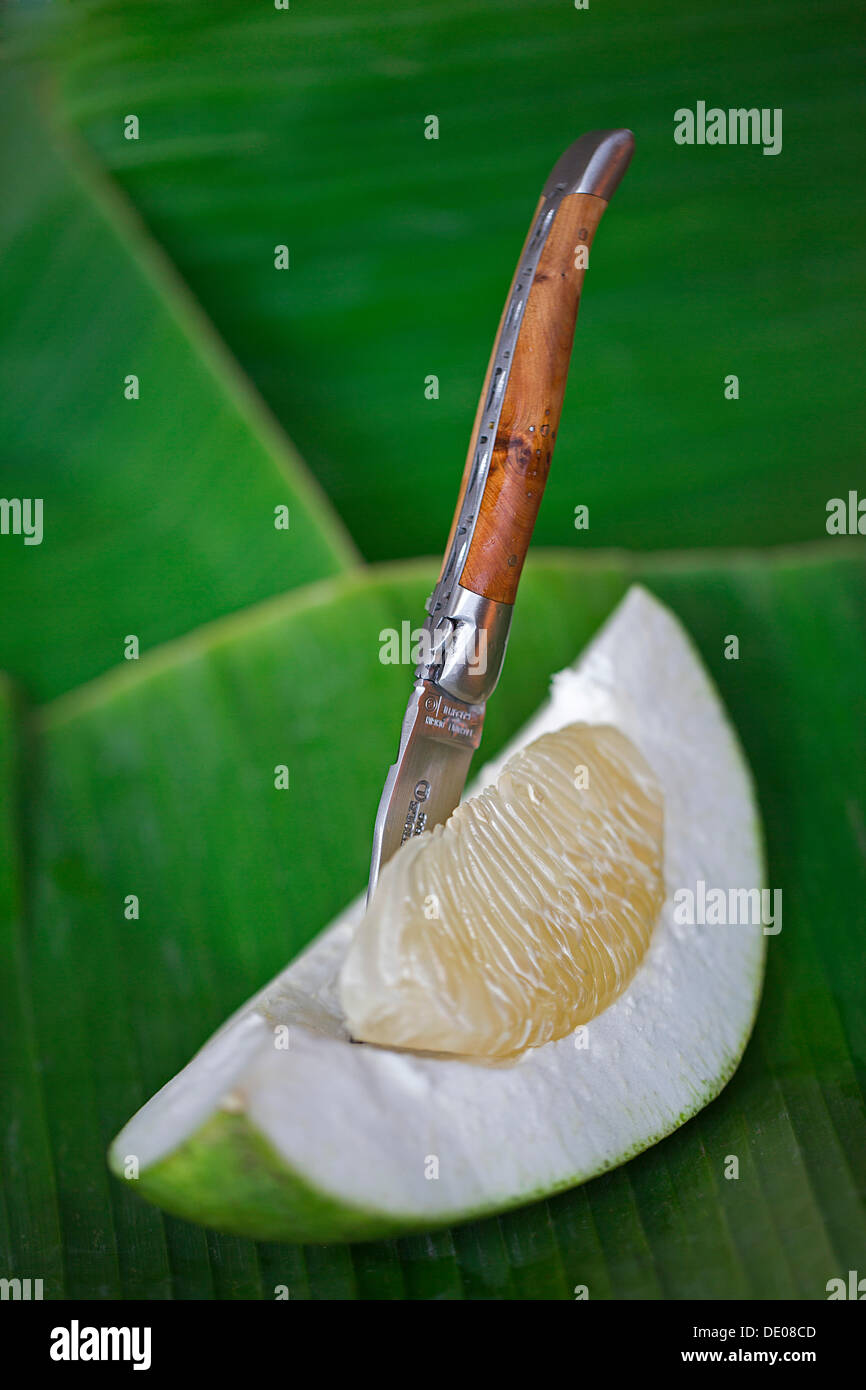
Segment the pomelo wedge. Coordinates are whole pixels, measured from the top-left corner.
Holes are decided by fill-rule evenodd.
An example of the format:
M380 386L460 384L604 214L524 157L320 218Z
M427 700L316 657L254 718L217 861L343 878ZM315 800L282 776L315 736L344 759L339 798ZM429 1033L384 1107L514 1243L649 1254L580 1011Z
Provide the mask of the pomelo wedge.
M663 797L655 776L630 739L610 725L578 723L542 735L510 757L495 784L459 805L446 824L409 841L384 867L374 899L356 931L340 971L339 999L355 1040L467 1056L502 1057L561 1038L602 1011L627 987L645 952L665 898L663 875Z
M761 829L748 769L715 690L682 627L662 605L637 586L632 589L575 666L555 676L549 701L476 784L486 788L497 778L509 756L542 735L575 723L611 726L632 743L658 783L664 803L664 903L637 972L615 1000L573 1034L499 1061L353 1044L340 998L339 976L364 909L361 896L303 954L227 1022L191 1062L132 1118L111 1147L110 1166L144 1195L179 1216L259 1239L323 1242L372 1238L451 1223L506 1209L581 1182L629 1158L675 1129L719 1093L740 1060L755 1016L763 972L765 937L761 923L682 925L673 907L676 891L704 885L723 889L764 887Z

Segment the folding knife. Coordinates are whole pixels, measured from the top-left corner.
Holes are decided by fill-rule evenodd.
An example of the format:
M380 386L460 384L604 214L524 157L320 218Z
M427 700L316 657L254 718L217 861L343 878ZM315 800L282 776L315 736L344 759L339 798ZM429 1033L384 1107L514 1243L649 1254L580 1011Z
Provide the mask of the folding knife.
M518 583L546 481L557 434L579 302L590 249L598 223L631 158L634 141L630 130L590 132L571 145L556 163L545 186L520 257L496 337L473 428L458 501L438 582L427 603L413 690L403 722L397 760L388 772L376 817L368 898L375 889L380 869L407 839L446 821L460 800L473 753L480 742L485 707L502 669Z

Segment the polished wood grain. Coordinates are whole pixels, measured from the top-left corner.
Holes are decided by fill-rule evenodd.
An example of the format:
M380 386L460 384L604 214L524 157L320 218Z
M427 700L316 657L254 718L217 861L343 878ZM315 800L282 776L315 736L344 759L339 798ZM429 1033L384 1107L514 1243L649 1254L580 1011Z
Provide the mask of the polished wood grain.
M459 583L476 594L505 603L513 603L550 467L560 417L586 264L597 227L607 202L591 194L572 194L563 198L548 235L527 300L503 402L491 463L472 539ZM489 385L491 360L475 423L480 424ZM464 486L471 462L467 459Z

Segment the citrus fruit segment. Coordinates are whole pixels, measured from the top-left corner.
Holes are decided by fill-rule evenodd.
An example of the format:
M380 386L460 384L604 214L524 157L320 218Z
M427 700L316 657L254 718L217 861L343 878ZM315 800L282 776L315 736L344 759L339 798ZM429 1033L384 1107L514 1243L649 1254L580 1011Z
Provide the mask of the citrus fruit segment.
M643 757L625 735L610 726L575 723L543 736L510 758L495 784L458 807L445 825L407 842L384 867L372 903L354 937L340 975L339 996L354 1038L383 1045L486 1056L505 1056L561 1037L605 1009L626 988L643 956L663 902L663 807L660 787Z
M494 785L512 754L574 723L617 729L652 771L664 804L664 901L642 960L622 992L576 1032L501 1060L353 1043L338 984L366 906L360 896L311 946L224 1025L184 1069L133 1117L111 1146L110 1165L139 1192L175 1214L257 1239L322 1242L394 1235L502 1211L581 1182L627 1159L670 1133L719 1093L742 1055L758 1005L766 943L762 925L752 920L733 927L682 921L674 903L682 888L763 888L762 836L748 768L715 689L679 622L644 590L633 587L575 666L555 676L550 699L495 763L481 772L478 789ZM550 840L532 833L532 853ZM640 767L628 749L629 778Z

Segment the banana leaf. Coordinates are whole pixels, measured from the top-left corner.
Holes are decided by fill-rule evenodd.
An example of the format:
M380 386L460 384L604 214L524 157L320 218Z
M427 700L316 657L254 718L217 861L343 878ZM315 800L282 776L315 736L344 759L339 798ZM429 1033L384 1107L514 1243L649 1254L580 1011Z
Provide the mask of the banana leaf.
M121 198L75 142L58 135L21 71L0 66L0 290L5 320L0 345L0 494L5 499L38 499L42 507L41 533L0 535L0 663L38 700L52 697L123 660L129 635L145 650L212 618L355 563L355 550L315 483L178 278Z
M862 1100L866 1043L859 965L862 953L866 750L859 735L866 664L866 557L858 542L827 543L768 555L638 557L536 552L525 576L505 673L490 707L484 751L493 753L542 700L550 673L570 661L634 579L644 583L682 616L720 686L755 772L765 821L771 886L783 889L784 929L770 940L765 997L745 1060L718 1100L666 1141L585 1186L504 1216L423 1237L337 1248L253 1244L164 1216L107 1174L104 1148L133 1110L174 1073L225 1017L311 938L364 882L377 795L393 749L412 668L379 661L379 633L421 610L435 567L422 561L327 579L206 627L33 711L9 712L0 751L9 791L1 834L18 842L3 859L21 871L3 882L3 1087L4 1275L40 1273L49 1298L272 1298L278 1284L300 1299L571 1298L576 1285L588 1285L591 1298L824 1298L827 1281L857 1266L866 1236L866 1117ZM290 768L289 790L274 789L277 764ZM726 637L739 635L739 660L725 659ZM741 1160L737 1182L724 1178L727 1156ZM125 913L130 894L139 899L137 919Z
M536 535L541 544L573 545L576 505L590 508L581 544L646 549L777 544L823 537L827 500L858 486L866 412L859 372L866 208L860 189L862 16L854 0L768 5L629 1L579 10L565 0L440 0L386 12L373 0L324 0L283 10L238 0L86 0L41 11L40 42L50 50L56 120L82 135L101 167L123 188L302 452L368 560L439 552L444 544L477 397L508 283L541 186L560 151L584 129L628 125L636 131L636 158L599 231L587 284L557 453ZM673 113L697 103L782 111L782 151L766 157L760 145L676 145ZM289 246L290 269L274 270L274 246ZM125 139L125 116L139 117L139 139ZM739 400L725 399L725 378L739 377ZM427 116L439 117L438 140L424 138ZM438 377L438 399L424 393L430 376Z

